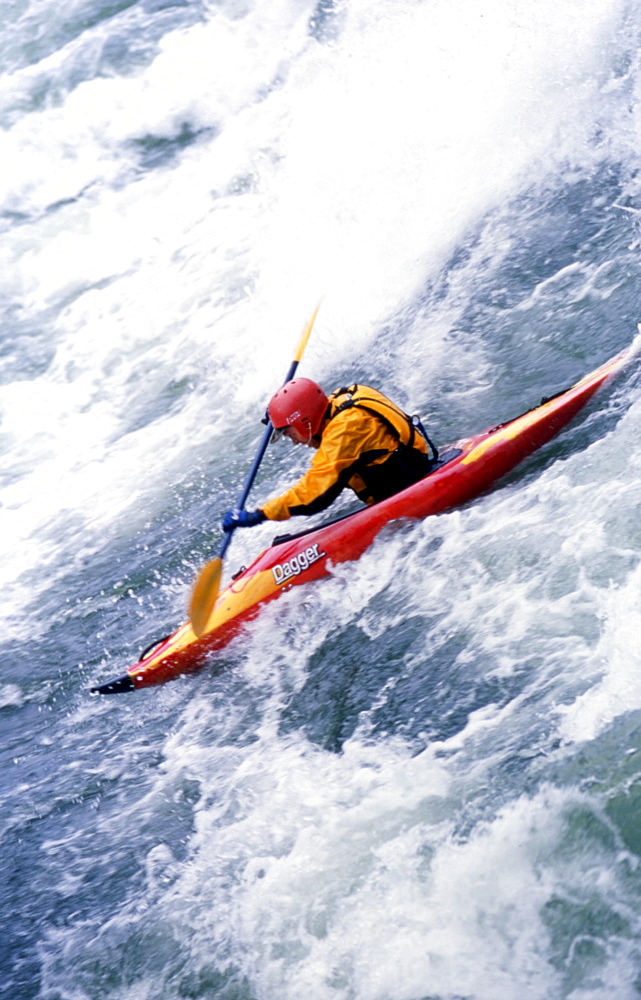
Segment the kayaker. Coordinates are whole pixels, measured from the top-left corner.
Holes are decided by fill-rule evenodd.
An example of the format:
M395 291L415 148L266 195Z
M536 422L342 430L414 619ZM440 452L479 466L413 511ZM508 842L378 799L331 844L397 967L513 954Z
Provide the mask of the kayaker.
M328 397L318 384L307 378L295 378L279 389L269 402L267 414L274 428L272 441L286 435L296 444L304 444L316 450L309 469L295 485L279 497L269 500L257 510L230 510L223 517L224 530L256 525L266 520L281 521L293 516L315 514L329 506L348 485L365 504L372 504L393 495L427 475L435 465L438 456L419 419L408 415L380 392L366 385L357 384L337 389Z

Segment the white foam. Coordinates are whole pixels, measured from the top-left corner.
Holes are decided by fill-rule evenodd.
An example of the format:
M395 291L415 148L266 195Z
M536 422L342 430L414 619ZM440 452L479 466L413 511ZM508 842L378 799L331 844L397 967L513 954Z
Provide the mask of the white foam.
M209 5L206 22L168 36L150 65L133 76L89 81L37 113L26 113L0 136L3 209L27 216L3 241L0 286L50 358L10 379L0 392L10 477L1 495L3 635L24 638L25 608L81 558L119 533L132 538L158 507L170 508L176 474L188 474L203 454L226 467L234 444L249 453L249 424L285 371L300 329L322 292L326 297L302 370L316 377L368 367L370 345L388 319L441 273L442 265L486 215L516 193L634 146L623 77L612 72L623 5L617 0L481 5L465 0L424 4L355 0L344 6L337 39L325 47L308 38L306 25L314 4ZM262 999L409 1000L426 995L473 995L480 1000L527 1000L561 993L542 912L568 877L574 893L599 866L594 854L549 859L563 837L564 809L575 793L546 790L496 811L491 765L503 747L532 750L522 733L558 728L566 739L585 740L639 702L634 690L639 575L633 545L616 538L632 524L639 419L633 411L617 448L602 442L470 507L383 537L357 565L340 567L334 579L267 611L256 624L221 699L208 687L158 693L173 728L143 795L98 818L98 827L138 828L170 804L182 776L201 790L184 864L161 838L144 856L148 903L173 929L192 969L235 963ZM402 616L428 614L424 658L460 636L465 639L454 666L474 663L474 683L511 680L537 661L505 708L490 695L451 735L414 757L400 738L369 739L366 718L337 755L281 730L283 704L307 681L310 659L336 626L357 624L372 643ZM389 378L422 387L459 356L472 392L487 376L481 332L445 350L446 337L475 290L460 284L446 291L436 313L413 322L405 357L389 349ZM53 993L77 968L77 941L107 950L117 921L151 924L136 902L102 927L59 926L45 989ZM161 168L142 170L142 139L175 139L185 121L204 132L197 143ZM509 228L493 230L471 265L480 272L510 252ZM563 269L556 278L582 293L600 281L598 272ZM126 758L100 754L101 774L111 781L127 773ZM154 996L174 987L153 982L156 966L129 993ZM156 405L171 382L189 387L174 407ZM265 536L257 532L233 540L239 560ZM285 485L292 467L273 462L270 483ZM115 710L93 700L80 722ZM619 559L618 587L608 588L609 558ZM10 711L21 695L11 685L1 693ZM618 116L629 124L598 140ZM373 702L384 707L388 691L383 683Z
M278 185L278 197L272 230L272 281L287 260L287 272L304 282L310 271L328 291L328 308L340 309L341 323L362 341L371 334L371 322L437 271L447 256L486 209L503 201L526 179L536 181L563 159L590 156L585 139L593 125L600 81L593 68L621 10L619 3L606 2L589 6L589 18L576 17L577 34L568 48L564 8L549 3L517 18L504 5L481 10L466 3L406 7L394 17L384 5L378 10L350 5L340 45L327 65L325 53L299 61L295 68L296 83L284 145L286 155ZM351 339L345 352L355 349Z
M391 740L367 747L351 739L339 756L317 750L296 734L285 739L261 731L254 746L198 747L199 735L212 713L201 701L168 746L168 782L180 774L201 781L202 805L190 845L191 859L160 902L164 918L187 928L192 956L210 959L212 942L229 941L235 962L262 997L289 1000L313 993L320 998L357 996L361 1000L415 1000L428 982L434 995L473 995L481 1000L518 1000L562 993L562 971L550 958L550 919L559 905L591 907L595 892L608 907L620 888L595 825L607 827L590 798L571 790L547 787L493 810L466 835L455 833L454 821L469 796L478 792L483 760L472 769L458 768L455 754L439 761L433 747L413 758ZM595 980L624 986L627 944L622 938L617 949L619 963L595 973ZM574 814L594 814L594 838L585 832L580 853L572 850ZM586 886L586 864L594 877Z
M560 731L564 739L579 742L593 740L618 717L641 709L641 610L639 606L639 587L641 583L641 568L637 567L627 578L624 584L612 588L604 597L602 606L603 624L602 635L596 650L596 666L602 676L571 704L558 710L561 716Z
M0 686L0 709L6 708L19 707L24 703L24 698L21 689L16 684L4 684Z

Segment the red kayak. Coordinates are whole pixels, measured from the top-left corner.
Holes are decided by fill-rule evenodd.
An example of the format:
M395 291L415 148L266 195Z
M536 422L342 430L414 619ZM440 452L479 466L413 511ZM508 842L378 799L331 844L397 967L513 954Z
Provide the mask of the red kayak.
M550 398L515 419L459 441L444 449L436 467L427 477L388 499L361 509L318 527L276 538L274 543L230 581L217 600L204 634L197 638L189 622L155 645L121 677L92 688L92 692L110 694L163 683L183 674L198 670L205 664L208 654L225 646L264 605L292 588L330 574L334 564L356 559L366 550L383 526L397 518L422 518L445 511L475 498L508 473L520 462L559 433L588 402L602 385L621 370L640 348L636 340L632 345L566 390Z

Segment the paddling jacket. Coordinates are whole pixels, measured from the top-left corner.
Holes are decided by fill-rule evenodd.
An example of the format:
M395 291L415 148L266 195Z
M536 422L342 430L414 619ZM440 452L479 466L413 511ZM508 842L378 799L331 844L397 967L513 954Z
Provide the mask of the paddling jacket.
M309 515L322 511L332 503L347 485L368 505L392 495L426 475L434 464L428 453L428 442L411 418L380 392L368 386L355 384L347 388L338 389L330 395L327 410L321 427L320 444L305 475L283 495L270 500L261 507L267 519L278 521L297 515Z

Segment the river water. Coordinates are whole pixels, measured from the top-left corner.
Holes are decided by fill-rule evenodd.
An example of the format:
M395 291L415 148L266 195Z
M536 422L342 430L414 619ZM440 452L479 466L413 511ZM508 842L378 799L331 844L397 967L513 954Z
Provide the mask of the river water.
M147 644L183 622L194 573L220 546L220 515L236 500L263 430L260 418L318 299L324 299L300 372L330 388L359 379L378 386L424 419L440 446L516 415L581 377L631 342L640 318L641 10L626 0L74 0L4 0L0 12L0 330L2 669L0 677L0 996L20 1000L628 1000L641 996L641 379L638 363L623 372L565 432L477 502L421 523L390 525L361 560L280 599L197 675L131 694L96 698L89 687L121 674ZM251 498L257 504L298 477L309 456L283 442L268 451ZM264 525L235 535L225 566L230 573L269 543L274 530Z

